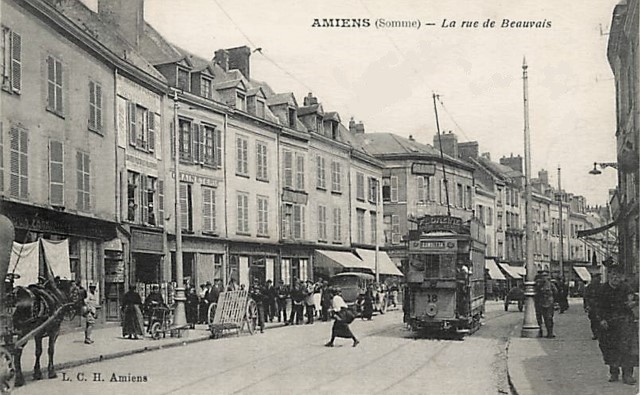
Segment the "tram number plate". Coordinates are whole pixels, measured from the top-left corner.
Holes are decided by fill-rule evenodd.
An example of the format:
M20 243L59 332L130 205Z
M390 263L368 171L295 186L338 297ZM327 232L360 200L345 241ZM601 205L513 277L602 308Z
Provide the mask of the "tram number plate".
M430 303L436 303L438 299L438 295L436 294L428 294L426 295L427 299L427 302Z

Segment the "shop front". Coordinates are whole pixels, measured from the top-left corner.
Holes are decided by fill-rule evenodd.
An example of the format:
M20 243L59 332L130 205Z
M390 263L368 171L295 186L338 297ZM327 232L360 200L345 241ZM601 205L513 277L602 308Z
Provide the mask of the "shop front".
M225 260L224 259L226 246L224 242L214 237L201 237L189 235L182 235L182 250L183 274L184 280L190 287L194 287L199 291L201 285L219 280L224 283L226 279L224 273ZM176 273L175 250L175 238L170 239L171 261L171 282L177 283Z
M301 246L290 246L286 245L281 248L281 260L279 270L280 278L287 284L292 284L296 279L300 281L315 280L313 273L314 273L313 260L314 248Z
M227 268L227 277L229 280L233 278L237 285L248 287L255 278L262 284L265 284L268 279L275 283L283 277L277 272L278 266L278 251L276 246L247 243L231 243L229 250L229 264Z
M154 287L158 287L166 303L171 292L163 274L164 254L164 236L162 230L148 229L140 229L131 227L131 249L129 271L130 284L135 285L136 290L143 299L147 297Z

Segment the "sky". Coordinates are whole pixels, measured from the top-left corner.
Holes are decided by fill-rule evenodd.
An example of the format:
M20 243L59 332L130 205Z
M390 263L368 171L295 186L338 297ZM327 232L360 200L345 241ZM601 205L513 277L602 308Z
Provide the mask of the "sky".
M441 130L454 132L460 141L478 141L482 152L489 152L496 163L501 156L524 155L524 132L522 64L525 56L528 67L532 175L536 177L539 169L548 169L552 185L557 186L557 167L562 169L562 189L586 197L589 205L606 204L609 190L617 184L616 171L608 167L599 177L588 174L595 162L614 162L616 158L615 133L615 92L613 76L606 57L608 34L613 8L619 0L543 0L529 1L495 0L478 1L464 0L325 0L312 2L293 0L146 0L144 18L172 43L205 58L212 58L217 49L246 45L253 49L262 48L251 55L251 78L267 82L276 92L293 92L300 105L309 91L317 97L326 111L337 111L346 125L351 117L364 123L366 132L391 132L404 137L411 135L419 142L432 144L436 129L432 93L440 95L438 110ZM366 28L312 27L315 18L369 18L371 26ZM503 20L551 22L548 28L501 28ZM389 21L420 22L421 28L375 28L379 18ZM479 21L479 28L462 28L462 21ZM481 27L487 19L495 21L495 28Z

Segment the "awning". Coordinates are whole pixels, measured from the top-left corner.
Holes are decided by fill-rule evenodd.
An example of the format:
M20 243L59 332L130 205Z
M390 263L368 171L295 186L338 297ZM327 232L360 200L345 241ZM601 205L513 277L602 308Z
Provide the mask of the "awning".
M498 267L495 261L491 259L486 259L485 262L485 267L488 271L488 272L490 279L495 280L506 280L506 278L502 273Z
M378 264L379 274L384 275L390 275L403 276L403 273L399 270L395 264L385 252L379 250L378 255ZM375 259L376 254L375 250L357 249L356 248L356 252L360 257L365 265L368 267L375 273Z
M591 280L591 276L589 272L585 267L577 266L573 266L573 268L576 273L580 279L584 282L590 282Z
M315 264L320 267L334 267L351 268L368 269L368 266L356 256L350 252L323 250L316 250L316 259Z
M500 263L499 265L506 274L513 279L520 279L524 276L519 273L521 271L518 269L525 269L523 268L516 267L505 263Z

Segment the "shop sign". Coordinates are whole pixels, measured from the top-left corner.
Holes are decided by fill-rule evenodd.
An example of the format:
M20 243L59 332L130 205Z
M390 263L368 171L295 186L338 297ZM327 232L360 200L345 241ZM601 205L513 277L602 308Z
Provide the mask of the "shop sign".
M435 164L425 163L413 163L412 166L412 174L423 175L431 176L435 175L436 169Z
M180 174L180 181L191 183L195 183L207 186L218 187L219 180L212 178L181 171ZM175 172L171 172L171 177L175 180Z
M451 231L457 233L464 233L464 231L462 223L462 219L458 217L444 216L427 216L429 215L423 217L418 220L418 228L422 233L426 233L434 231Z
M164 252L163 243L163 237L162 233L149 232L133 229L132 232L132 239L131 248L132 252L151 253L158 253L162 254Z

